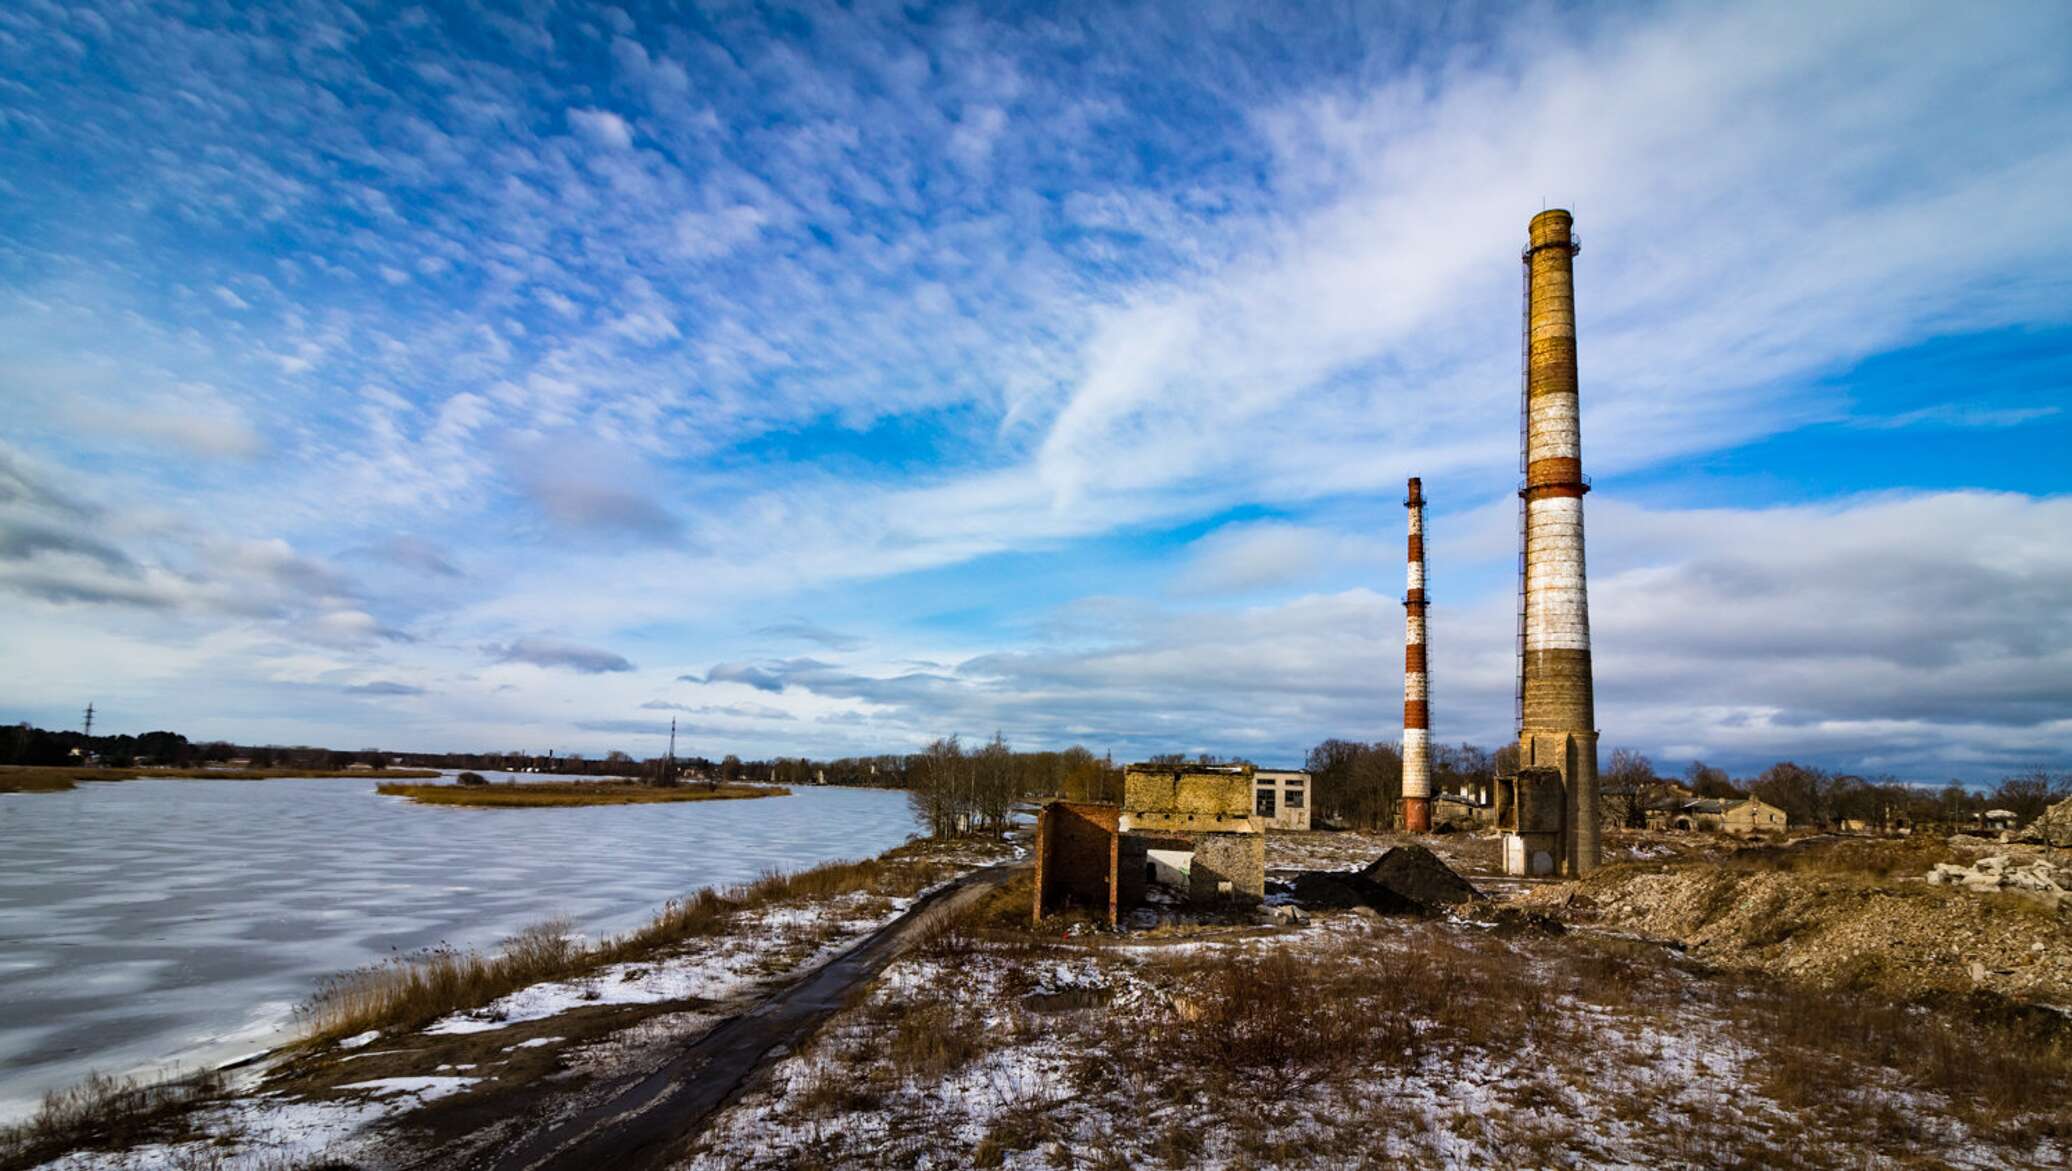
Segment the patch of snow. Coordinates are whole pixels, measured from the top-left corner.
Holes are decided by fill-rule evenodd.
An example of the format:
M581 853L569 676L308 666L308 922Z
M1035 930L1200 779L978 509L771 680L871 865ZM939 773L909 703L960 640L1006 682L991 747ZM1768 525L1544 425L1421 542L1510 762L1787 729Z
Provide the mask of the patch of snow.
M480 1077L399 1076L342 1085L339 1089L356 1089L369 1091L379 1098L408 1093L422 1101L430 1101L456 1093L480 1082Z
M566 1038L559 1036L547 1036L534 1038L505 1047L502 1052L510 1052L521 1049L540 1047L564 1040Z
M439 1035L476 1033L501 1029L511 1024L545 1019L585 1006L651 1004L696 998L720 1000L745 988L756 979L758 963L763 957L757 949L719 951L649 963L625 963L608 966L591 979L549 982L522 989L475 1011L451 1015L426 1028L425 1033Z
M380 1035L380 1030L375 1029L342 1040L337 1043L337 1047L343 1049L355 1049L360 1048L376 1040Z
M364 1102L310 1102L263 1095L197 1113L195 1125L210 1137L195 1142L146 1144L123 1152L75 1152L41 1165L36 1171L174 1171L199 1166L219 1167L231 1171L291 1166L322 1156L339 1155L372 1123L420 1104L417 1098ZM232 1150L223 1146L226 1141L236 1143Z

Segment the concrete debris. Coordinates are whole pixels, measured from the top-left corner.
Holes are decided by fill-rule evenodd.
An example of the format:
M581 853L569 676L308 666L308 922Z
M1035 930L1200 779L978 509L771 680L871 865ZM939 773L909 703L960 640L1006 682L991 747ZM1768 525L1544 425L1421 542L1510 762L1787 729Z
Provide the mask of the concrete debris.
M1309 916L1298 906L1290 904L1276 904L1263 908L1263 914L1266 919L1275 924L1285 926L1300 926L1309 923Z
M1979 860L1969 867L1948 863L1937 863L1926 877L1929 883L1939 885L1957 885L1973 891L2006 891L2035 897L2053 906L2062 907L2072 901L2072 889L2049 861L2039 858L2022 864L2005 855L1994 855Z
M2068 798L2050 807L2029 826L2020 831L2004 835L2002 840L2045 844L2062 848L2072 848L2072 798Z

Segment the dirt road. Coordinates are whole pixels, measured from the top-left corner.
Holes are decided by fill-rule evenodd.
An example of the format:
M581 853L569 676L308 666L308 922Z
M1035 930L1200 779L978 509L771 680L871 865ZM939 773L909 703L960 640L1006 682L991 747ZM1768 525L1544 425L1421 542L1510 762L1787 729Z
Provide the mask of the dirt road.
M634 1169L666 1166L682 1152L707 1118L737 1095L757 1072L797 1045L894 958L921 938L930 926L966 908L1028 864L1008 863L977 871L932 894L838 958L750 1010L715 1027L661 1067L627 1082L598 1104L525 1135L500 1151L456 1165L498 1171L593 1171L598 1168Z

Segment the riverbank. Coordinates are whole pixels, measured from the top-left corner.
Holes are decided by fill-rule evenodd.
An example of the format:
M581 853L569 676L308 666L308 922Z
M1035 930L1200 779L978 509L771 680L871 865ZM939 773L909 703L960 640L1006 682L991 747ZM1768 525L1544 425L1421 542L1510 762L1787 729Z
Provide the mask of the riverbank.
M895 917L930 889L1013 854L1003 842L914 842L867 861L835 863L695 895L663 908L648 926L617 938L572 941L550 928L522 933L493 955L432 951L334 977L302 1007L307 1039L220 1078L150 1090L115 1087L73 1096L0 1140L0 1170L14 1171L63 1154L66 1171L143 1165L281 1169L317 1165L384 1167L428 1152L490 1151L553 1109L581 1100L585 1089L661 1060L679 1046L830 960Z
M424 769L382 769L347 772L335 769L319 770L283 768L247 769L181 768L127 768L18 766L0 766L0 793L44 793L69 791L81 782L116 782L144 779L235 780L304 779L427 779L441 776L440 771Z
M585 781L581 782L514 782L498 784L458 784L416 785L385 783L376 788L381 795L404 797L418 804L502 808L560 807L672 803L790 796L790 790L775 786L690 783L664 787L617 781Z

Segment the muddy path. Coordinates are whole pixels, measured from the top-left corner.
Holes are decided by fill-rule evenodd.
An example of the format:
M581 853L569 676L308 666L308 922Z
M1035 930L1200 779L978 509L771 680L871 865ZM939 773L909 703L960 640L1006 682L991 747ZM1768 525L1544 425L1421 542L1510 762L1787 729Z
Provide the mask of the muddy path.
M897 956L923 938L930 927L966 909L1029 865L1022 862L996 865L968 875L931 895L836 959L703 1034L658 1068L628 1077L596 1103L486 1151L458 1157L435 1154L414 1166L491 1171L583 1171L661 1167L681 1156L708 1117L738 1096L756 1075L794 1049Z

